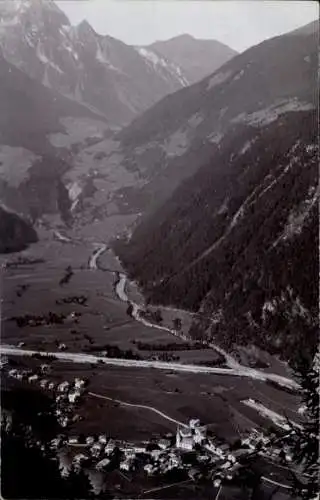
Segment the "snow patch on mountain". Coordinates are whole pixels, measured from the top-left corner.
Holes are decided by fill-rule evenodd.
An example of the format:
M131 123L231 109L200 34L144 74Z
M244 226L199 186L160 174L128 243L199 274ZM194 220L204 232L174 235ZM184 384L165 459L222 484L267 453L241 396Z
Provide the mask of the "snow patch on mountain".
M159 57L158 55L153 52L144 48L138 48L136 49L141 56L145 58L149 61L155 66L160 64L161 65L165 67L167 66L167 65L164 59Z
M122 70L121 70L113 65L108 59L98 43L97 46L96 59L101 63L108 66L107 67L111 70L123 73Z
M41 62L50 66L60 73L61 75L63 72L60 67L55 64L55 63L48 59L43 50L41 46L40 42L38 42L36 50L36 53L38 58Z
M169 74L179 80L179 81L182 86L186 86L189 84L187 80L183 75L181 69L176 65L170 62L159 56L154 52L145 48L139 47L135 47L140 56L146 59L147 62L151 64L156 71L160 67L164 68ZM164 77L166 75L162 73Z

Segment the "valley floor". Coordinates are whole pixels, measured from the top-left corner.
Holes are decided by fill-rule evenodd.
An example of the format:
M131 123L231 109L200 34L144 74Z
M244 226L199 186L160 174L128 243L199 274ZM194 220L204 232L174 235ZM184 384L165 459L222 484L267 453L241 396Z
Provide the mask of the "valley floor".
M70 241L60 238L50 231L43 232L41 241L22 253L10 256L2 272L2 351L22 368L35 368L42 361L29 356L21 356L29 351L53 352L58 359L51 361L51 378L57 382L82 377L88 380L88 393L77 410L79 418L66 430L70 435L81 434L87 435L104 432L116 439L138 442L176 430L177 423L186 424L190 418L197 417L218 437L229 442L247 434L254 428L263 428L276 424L269 417L243 402L251 398L279 415L285 413L295 421L299 421L298 396L285 389L285 385L295 387L284 368L282 374L273 376L287 383L282 387L270 385L271 373L254 371L236 364L232 367L228 356L223 367L217 364L217 351L211 348L195 349L184 339L172 333L172 324L158 328L128 316L126 295L121 302L115 292L115 284L122 271L119 261L107 248L107 234L113 234L115 223L112 219L110 227L102 226L81 232L64 234ZM50 312L64 316L61 324L42 323L37 326L33 324L19 327L13 317L44 316ZM144 301L134 284L122 283L122 292L140 304ZM160 360L155 357L163 354L179 356L179 360ZM60 284L69 265L73 271L67 283ZM187 325L187 314L178 310L173 313L182 319L183 325ZM83 305L70 301L78 295L87 299ZM110 358L104 354L113 347L119 350ZM139 343L150 346L147 350L139 350ZM79 358L74 352L86 359L87 363L79 363ZM96 363L102 356L105 363ZM34 263L29 259L44 259ZM132 354L139 359L128 359Z

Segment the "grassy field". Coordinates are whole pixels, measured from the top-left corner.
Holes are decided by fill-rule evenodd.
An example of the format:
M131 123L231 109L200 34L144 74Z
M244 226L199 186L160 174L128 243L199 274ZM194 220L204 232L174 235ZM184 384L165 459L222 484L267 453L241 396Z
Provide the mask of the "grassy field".
M168 432L175 432L176 424L149 410L123 406L113 402L96 398L87 393L91 392L133 404L150 406L183 423L187 423L190 418L197 417L216 435L228 441L233 441L254 427L265 427L273 423L261 416L254 410L241 403L242 399L254 398L269 408L281 414L284 410L290 418L298 420L297 408L298 402L296 397L269 386L262 382L230 376L165 372L160 370L135 368L130 369L99 365L64 363L52 361L50 379L59 382L73 379L78 376L86 378L89 383L87 391L75 413L84 418L69 429L70 434L79 434L106 433L114 438L135 441L139 441ZM28 368L37 366L42 362L33 358L14 358L23 366Z

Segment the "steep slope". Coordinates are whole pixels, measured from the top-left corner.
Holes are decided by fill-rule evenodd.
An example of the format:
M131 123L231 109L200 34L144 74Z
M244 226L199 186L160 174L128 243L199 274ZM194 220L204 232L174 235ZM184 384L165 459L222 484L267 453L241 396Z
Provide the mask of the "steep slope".
M179 89L187 83L171 64L154 65L146 58L140 55L137 50L111 37L98 35L86 21L75 27L71 26L68 19L52 0L7 0L1 3L0 18L0 46L6 59L34 79L69 97L93 107L106 116L110 123L117 126L127 123L135 116L169 93Z
M62 174L70 168L72 158L70 151L94 141L100 141L110 131L107 121L83 105L64 97L30 78L24 73L9 63L0 55L0 100L1 104L0 123L0 199L10 208L34 219L45 213L57 213L64 212L68 205L68 191L61 179Z
M31 243L36 242L38 238L35 230L26 222L14 213L8 212L7 210L0 206L0 253L7 253L20 251L26 248Z
M158 41L145 48L154 52L160 56L165 57L180 67L183 73L190 84L197 82L211 74L220 67L237 54L237 52L226 45L215 40L203 40L194 38L190 35L184 34L165 41Z
M121 133L123 141L136 145L147 139L164 138L170 130L186 131L188 137L178 159L161 161L170 182L180 167L188 171L188 177L160 207L141 221L129 239L116 242L115 247L131 276L139 282L151 302L177 306L201 312L204 316L192 325L191 335L215 339L230 348L235 345L253 343L293 361L297 349L303 349L306 354L312 352L317 341L318 293L318 188L317 169L319 150L316 138L318 90L316 85L317 65L316 33L307 29L268 41L235 58L209 79L166 99L163 119L168 118L162 129L151 125L150 114L162 113L156 106ZM150 174L150 183L141 189L155 193L163 174ZM192 130L189 116L203 116ZM203 89L215 83L215 92L205 94ZM168 109L170 100L172 114L167 118ZM150 161L151 166L156 170L157 164ZM173 98L177 98L175 109Z
M318 201L319 195L317 174L318 148L315 135L316 117L314 112L287 113L274 122L255 131L249 126L222 142L220 151L190 179L184 182L171 199L152 217L139 225L129 242L117 246L117 251L133 278L138 280L152 302L202 311L211 321L202 321L193 331L193 335L215 337L229 347L234 343L253 343L289 358L293 357L297 348L313 349L317 341L318 277Z
M6 61L0 53L0 97L1 103L0 126L0 142L9 146L17 146L24 147L36 153L42 153L52 149L51 134L66 133L67 126L62 123L65 118L84 119L94 122L101 127L101 130L108 130L109 126L105 119L86 107L47 88L39 82L33 80L14 66ZM86 133L90 135L88 129Z

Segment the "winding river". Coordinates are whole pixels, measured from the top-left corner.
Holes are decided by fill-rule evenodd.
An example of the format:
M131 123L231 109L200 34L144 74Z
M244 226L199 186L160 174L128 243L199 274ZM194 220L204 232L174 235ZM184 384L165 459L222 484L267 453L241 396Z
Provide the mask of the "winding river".
M271 381L277 384L295 390L299 390L299 385L293 380L273 373L269 373L241 365L229 354L220 347L213 344L210 346L225 357L227 367L212 367L200 365L144 360L135 360L112 358L91 355L84 353L60 352L45 352L22 349L12 345L5 345L1 344L0 351L2 354L22 356L31 356L37 353L44 355L50 355L54 356L62 361L71 361L77 363L93 363L102 362L106 364L117 366L130 367L152 368L170 371L196 373L202 373L246 377L263 381ZM108 246L104 244L95 248L95 249L89 260L88 267L93 270L98 270L113 273L116 279L114 287L117 298L131 307L130 315L137 321L149 328L154 328L165 331L173 335L182 338L177 331L148 321L140 314L145 308L128 298L127 287L128 280L126 274L122 272L109 269L104 269L99 266L99 258L105 251L109 250Z
M226 364L228 368L210 368L210 373L223 374L227 374L248 377L259 380L266 381L272 381L282 386L290 388L295 390L299 389L299 385L293 380L276 374L266 372L241 365L237 360L220 347L212 343L209 345L223 356L224 356ZM116 277L115 286L115 293L119 300L125 303L132 308L130 315L137 321L147 327L158 329L187 340L186 336L181 336L177 331L161 325L150 322L139 313L144 310L140 305L129 299L126 289L127 289L128 278L124 272L114 271ZM204 366L190 365L183 365L179 363L165 363L171 366L177 365L190 367L192 366L200 372L206 371L208 373L208 369L203 370ZM96 254L97 257L107 250L107 248L104 244ZM96 269L100 269L97 258L95 259Z

